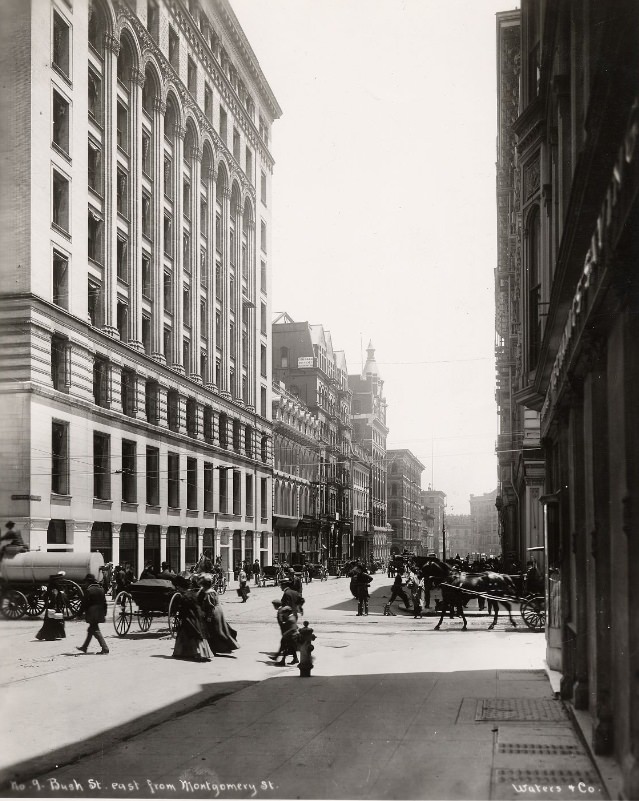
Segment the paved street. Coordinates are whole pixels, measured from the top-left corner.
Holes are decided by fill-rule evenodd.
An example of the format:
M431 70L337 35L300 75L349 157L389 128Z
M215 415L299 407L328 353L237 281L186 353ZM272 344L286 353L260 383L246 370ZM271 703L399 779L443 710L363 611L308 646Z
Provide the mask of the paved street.
M281 596L277 587L255 588L244 605L232 589L223 598L225 616L238 629L241 648L235 655L200 664L174 660L165 620L155 621L149 633L139 633L135 620L127 638L117 639L110 620L103 626L112 653L107 657L83 656L74 649L84 636L84 622L68 623L66 641L43 643L33 640L38 621L1 622L2 710L16 735L0 755L4 794L14 796L300 798L508 798L516 796L605 798L601 783L544 671L545 638L521 625L514 630L503 615L493 633L486 630L490 620L471 604L468 632L462 632L459 619L445 620L441 631L434 631L434 616L418 620L398 609L393 617L382 616L391 581L376 574L369 617L359 618L344 578L305 586L306 616L317 635L313 676L302 680L295 667L277 668L269 657L280 639L271 602ZM538 781L547 793L521 788Z

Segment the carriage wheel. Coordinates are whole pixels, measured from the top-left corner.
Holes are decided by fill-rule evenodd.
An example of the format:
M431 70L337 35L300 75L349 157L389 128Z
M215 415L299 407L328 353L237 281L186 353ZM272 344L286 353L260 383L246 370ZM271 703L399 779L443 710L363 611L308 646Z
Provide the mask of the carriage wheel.
M63 611L64 619L72 619L81 615L83 595L82 589L76 582L69 580L64 580L62 588L66 598L66 602Z
M152 614L144 611L139 611L137 615L138 624L141 631L145 632L149 630L153 619Z
M43 591L40 589L34 590L26 595L27 602L26 615L33 618L37 617L44 612L46 605Z
M544 628L546 620L545 603L545 598L542 596L536 596L526 600L521 604L520 613L524 621L529 628L535 630L540 630Z
M131 596L127 593L123 591L117 595L115 600L112 614L114 627L117 635L122 636L126 635L130 628L133 616Z
M176 637L180 624L177 614L181 600L181 594L176 592L171 598L168 610L168 625L171 636Z
M28 604L27 599L23 593L17 590L10 589L1 596L0 603L0 614L7 619L18 619L24 617Z

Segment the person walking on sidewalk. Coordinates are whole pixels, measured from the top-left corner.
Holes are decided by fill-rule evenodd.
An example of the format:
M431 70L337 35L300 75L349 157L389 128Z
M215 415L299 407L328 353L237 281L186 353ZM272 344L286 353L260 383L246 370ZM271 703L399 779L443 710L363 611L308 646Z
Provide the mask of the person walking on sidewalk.
M93 636L101 646L101 650L98 654L104 655L109 653L109 649L99 628L99 624L105 622L107 610L107 603L104 590L93 575L89 573L85 576L85 581L88 585L85 590L82 602L82 610L84 613L86 622L88 623L87 636L83 645L76 648L86 654L90 643Z
M239 587L237 591L238 595L242 598L242 602L245 603L247 599L250 592L250 588L248 582L248 577L246 572L242 566L239 572L238 577L239 583Z
M369 575L363 565L359 565L355 574L354 579L356 593L356 597L358 601L358 607L357 616L368 616L369 586L372 581L372 576Z
M261 570L261 565L257 557L253 565L253 572L255 580L255 586L259 586L260 582Z
M403 600L406 610L410 610L410 605L408 597L403 589L402 578L402 573L397 572L392 587L391 597L388 603L389 607L398 597Z

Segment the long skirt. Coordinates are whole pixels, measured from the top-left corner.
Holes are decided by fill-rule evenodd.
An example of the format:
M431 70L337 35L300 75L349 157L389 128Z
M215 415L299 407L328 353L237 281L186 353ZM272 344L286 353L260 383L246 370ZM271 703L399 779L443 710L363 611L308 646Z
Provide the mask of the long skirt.
M219 605L213 609L211 620L207 624L208 640L211 650L215 653L230 653L239 648L237 641L237 633L226 621L223 613Z
M172 656L173 658L198 661L207 661L211 659L212 655L207 642L203 637L199 626L187 618L181 621L176 637L176 640Z
M51 641L58 639L66 638L65 623L63 618L57 619L48 616L48 609L45 613L45 618L42 626L36 635L36 639Z

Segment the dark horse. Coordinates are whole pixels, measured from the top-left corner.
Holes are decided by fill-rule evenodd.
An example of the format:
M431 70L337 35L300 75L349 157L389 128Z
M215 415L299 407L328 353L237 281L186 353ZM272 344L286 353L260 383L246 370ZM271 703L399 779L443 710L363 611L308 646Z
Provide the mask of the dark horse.
M471 573L458 570L435 558L431 558L420 566L421 575L426 579L430 579L441 587L442 597L442 612L438 623L434 629L439 630L447 610L452 618L454 612L460 615L463 621L463 630L467 630L467 620L464 613L464 606L470 598L484 596L488 598L488 611L494 610L493 622L488 627L491 631L497 623L499 603L503 604L508 614L511 624L516 627L516 623L512 617L510 600L517 595L515 585L508 575L487 571L479 573Z

